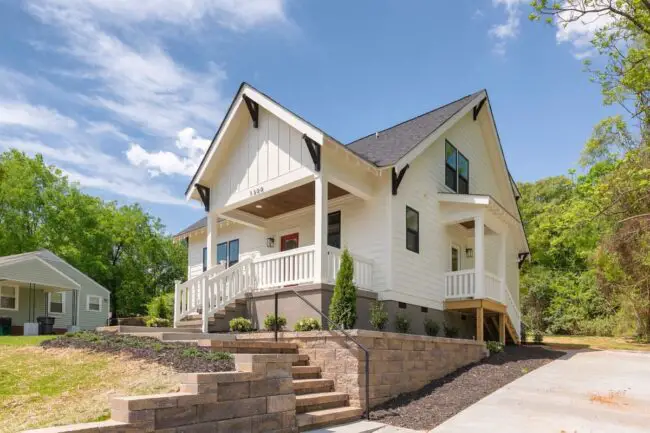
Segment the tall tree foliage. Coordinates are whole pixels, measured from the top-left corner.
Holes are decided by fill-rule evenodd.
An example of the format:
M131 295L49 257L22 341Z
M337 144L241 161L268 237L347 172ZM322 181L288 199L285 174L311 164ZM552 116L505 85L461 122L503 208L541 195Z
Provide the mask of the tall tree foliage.
M540 231L539 237L549 236L548 249L539 252L543 259L536 264L554 272L572 273L600 290L598 303L618 318L634 317L634 330L640 339L650 340L650 283L649 274L650 240L647 235L650 224L650 54L650 2L646 0L569 0L562 2L532 1L534 9L531 18L535 20L542 18L565 26L601 20L606 23L594 34L591 44L600 57L597 63L587 60L584 65L592 75L592 80L600 84L605 105L618 104L628 113L627 120L620 116L610 117L598 123L590 140L586 143L581 161L586 174L579 177L568 197L561 197L561 215L557 215L557 209L550 208L541 220L533 218L533 232ZM533 302L536 295L530 295L530 306L543 305L546 325L557 325L557 320L549 313L555 299L576 298L577 288L552 299L549 305ZM559 251L557 245L565 248L560 255L545 262L545 255ZM554 232L542 221L549 218L558 222ZM580 302L594 302L588 297Z
M98 198L82 193L74 184L70 184L60 170L46 165L40 155L31 158L15 149L0 155L0 256L47 248L90 276L111 291L113 311L120 315L145 313L145 304L155 295L171 289L174 279L184 279L186 267L186 254L183 247L174 243L164 232L164 227L160 221L144 212L138 205L119 206L113 202L104 202Z

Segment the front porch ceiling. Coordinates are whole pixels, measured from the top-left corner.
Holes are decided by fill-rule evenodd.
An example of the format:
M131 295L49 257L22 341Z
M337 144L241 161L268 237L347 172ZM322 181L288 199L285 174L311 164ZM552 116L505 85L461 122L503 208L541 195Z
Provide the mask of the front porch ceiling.
M264 219L270 218L313 205L315 202L315 185L313 181L311 182L271 196L240 207L239 210ZM334 199L349 194L349 192L331 183L328 183L328 199Z

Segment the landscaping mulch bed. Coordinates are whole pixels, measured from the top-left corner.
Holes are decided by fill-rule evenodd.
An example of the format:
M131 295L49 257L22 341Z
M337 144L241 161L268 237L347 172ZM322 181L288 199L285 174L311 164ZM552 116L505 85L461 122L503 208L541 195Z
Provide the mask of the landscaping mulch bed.
M191 343L163 342L154 338L85 331L67 334L41 343L42 348L74 348L106 353L126 355L136 359L142 359L154 362L171 368L177 372L183 373L233 371L235 367L232 355L228 353L214 352L206 348L198 347Z
M417 391L401 395L374 408L371 414L371 419L394 426L419 430L430 430L479 400L527 373L548 363L562 356L565 352L550 350L535 346L506 346L504 352L493 355L481 361L462 368L449 375L433 381L428 385Z

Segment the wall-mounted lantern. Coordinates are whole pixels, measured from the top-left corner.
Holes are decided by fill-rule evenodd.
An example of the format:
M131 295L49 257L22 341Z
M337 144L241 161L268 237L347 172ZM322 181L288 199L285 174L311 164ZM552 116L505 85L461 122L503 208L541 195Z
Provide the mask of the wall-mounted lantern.
M275 238L273 236L266 238L266 246L269 248L273 248L275 243Z
M466 248L466 257L469 258L473 258L474 254L474 252L472 248Z

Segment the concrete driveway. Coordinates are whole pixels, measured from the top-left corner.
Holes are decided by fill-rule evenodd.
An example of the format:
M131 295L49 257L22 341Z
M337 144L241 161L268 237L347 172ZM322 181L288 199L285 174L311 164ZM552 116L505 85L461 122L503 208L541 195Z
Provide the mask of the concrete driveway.
M650 432L650 353L614 351L581 351L572 353L532 372L502 388L473 405L434 429L429 433L465 433L469 432L498 433L597 433Z

